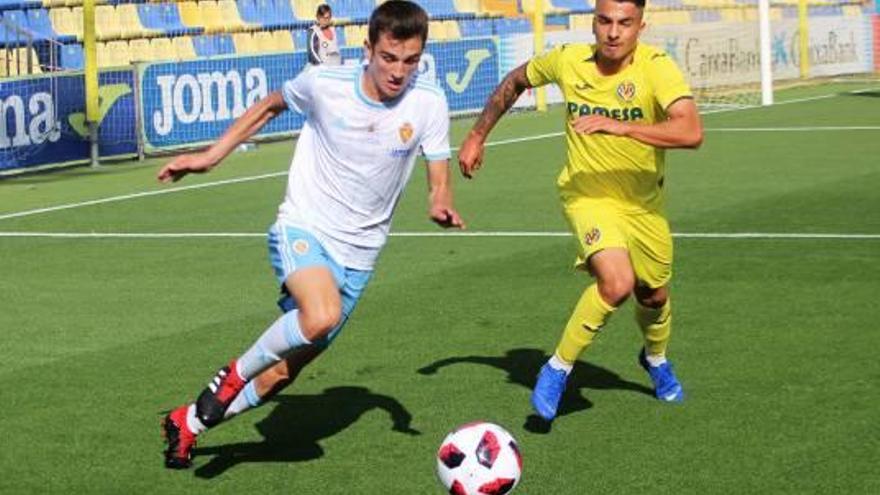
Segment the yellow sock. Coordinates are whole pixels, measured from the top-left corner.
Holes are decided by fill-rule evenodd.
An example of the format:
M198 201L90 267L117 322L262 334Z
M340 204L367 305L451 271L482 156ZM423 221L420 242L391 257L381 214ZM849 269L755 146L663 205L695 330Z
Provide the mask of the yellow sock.
M573 364L586 347L591 343L594 337L605 323L616 308L608 304L599 294L597 285L593 284L585 290L566 326L556 350L556 355L559 359L568 364Z
M665 355L666 350L670 336L672 316L671 315L671 303L668 298L666 302L661 308L654 308L646 307L636 303L636 319L642 331L644 337L646 354L651 355Z

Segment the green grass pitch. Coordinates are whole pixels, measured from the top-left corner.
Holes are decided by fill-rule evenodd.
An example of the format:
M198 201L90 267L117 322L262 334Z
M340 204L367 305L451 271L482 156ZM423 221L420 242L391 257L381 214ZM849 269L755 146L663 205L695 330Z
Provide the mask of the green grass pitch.
M517 437L525 460L519 494L742 493L879 493L880 338L877 297L880 273L880 88L826 85L779 94L794 104L705 115L706 138L701 150L669 152L669 215L676 234L779 233L805 237L678 237L673 285L675 316L670 353L687 393L686 403L674 407L656 402L635 358L641 340L628 303L578 363L560 416L549 433L526 429L531 384L588 279L570 268L575 246L568 236L391 237L372 283L342 337L284 393L265 406L209 432L199 442L194 470L176 473L163 469L159 423L164 411L193 398L217 368L242 351L276 316L276 292L263 237L283 193L292 142L267 143L248 153L235 153L216 171L168 187L154 183L160 159L0 180L0 231L66 233L240 233L256 235L164 238L68 238L0 235L0 407L0 493L146 493L441 494L434 472L435 451L449 428L476 419L498 422ZM457 205L473 232L566 232L555 191L555 179L565 155L562 137L518 141L488 148L484 168L473 182L456 178ZM394 232L440 232L427 219L423 166L419 166L398 209ZM502 120L491 141L524 138L562 130L558 108L546 114L517 114ZM19 215L15 213L265 174L271 177ZM471 120L453 123L453 140L457 145ZM865 234L861 237L821 237L814 234Z

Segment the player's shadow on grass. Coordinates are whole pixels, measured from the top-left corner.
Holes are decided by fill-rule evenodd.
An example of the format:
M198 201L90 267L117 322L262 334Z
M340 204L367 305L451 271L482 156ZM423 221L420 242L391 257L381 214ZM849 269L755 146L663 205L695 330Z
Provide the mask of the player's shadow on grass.
M556 418L591 408L594 404L582 395L582 389L615 389L628 390L652 396L654 391L645 385L625 380L618 375L604 368L582 361L577 361L569 378ZM508 382L520 385L531 391L534 387L537 374L541 367L549 358L543 351L536 349L521 348L508 350L504 356L473 356L453 357L440 360L419 369L418 373L425 375L435 374L439 369L454 364L467 363L485 365L504 370L508 375ZM548 433L552 425L535 414L531 414L526 419L524 428L535 433ZM530 408L530 404L523 404L523 408Z
M266 462L298 462L321 458L325 454L318 441L334 436L349 427L362 415L376 408L384 410L392 417L392 430L411 435L421 434L410 426L412 415L393 397L373 393L365 387L343 386L325 389L322 394L310 395L276 396L268 406L273 408L271 413L255 425L258 431L265 439L261 442L250 442L198 448L193 451L196 456L214 456L209 462L195 470L195 475L204 478L212 478L241 463Z

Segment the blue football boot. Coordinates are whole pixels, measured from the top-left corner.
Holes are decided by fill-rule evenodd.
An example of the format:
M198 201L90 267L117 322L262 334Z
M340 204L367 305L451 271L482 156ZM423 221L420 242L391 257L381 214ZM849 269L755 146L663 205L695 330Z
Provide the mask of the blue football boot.
M684 398L683 390L673 371L671 363L667 362L658 366L651 366L646 357L646 353L643 347L638 358L639 363L648 373L654 385L655 395L659 400L666 402L682 402Z
M551 421L555 418L561 398L566 386L567 375L564 371L555 369L547 363L543 365L539 372L536 385L531 396L531 402L535 411L546 421Z

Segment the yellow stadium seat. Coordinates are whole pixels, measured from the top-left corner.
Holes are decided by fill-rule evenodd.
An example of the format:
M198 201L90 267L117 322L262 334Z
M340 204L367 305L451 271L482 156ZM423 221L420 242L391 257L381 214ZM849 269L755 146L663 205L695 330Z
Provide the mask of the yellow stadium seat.
M429 40L446 40L446 29L442 21L430 21L428 35L429 33Z
M131 55L127 41L111 41L109 42L100 42L96 43L97 57L97 63L99 68L114 67L129 65L131 61Z
M118 4L116 9L121 25L121 34L123 38L138 38L158 35L159 31L146 29L141 23L136 4Z
M234 0L218 0L217 5L221 15L221 19L227 24L226 31L237 31L247 29L255 29L261 27L258 25L252 25L244 22L240 15L238 8Z
M313 0L290 0L291 8L298 19L305 20L310 20L314 18L317 5L315 5Z
M49 11L50 18L54 31L61 35L70 35L82 38L82 12L81 7L78 12L79 16L77 23L77 15L69 8L60 7L62 8L54 8Z
M203 0L197 3L201 18L204 24L206 32L211 33L222 32L226 30L226 23L216 1L208 0Z
M241 32L237 33L233 33L232 38L235 49L235 53L240 54L250 54L257 53L258 51L256 44L251 34L247 32Z
M177 60L191 60L197 58L191 38L188 36L181 36L173 39L172 43Z
M454 0L454 5L457 11L461 13L472 13L478 15L482 13L480 4L480 0Z
M133 39L128 42L128 45L131 58L131 62L146 62L154 60L153 51L149 40L145 38L139 38L137 39Z
M274 41L275 51L291 52L295 50L293 39L290 32L286 30L280 30L274 31L271 34Z
M37 53L33 48L22 47L14 49L4 49L0 50L0 77L9 77L22 76L42 73L42 69L40 65Z
M346 42L346 46L353 47L363 46L364 42L368 35L367 29L365 26L349 25L344 27L344 34ZM429 26L429 36L431 29Z
M253 34L253 40L255 45L258 52L271 52L278 51L274 40L271 32L265 31L258 31Z
M157 37L150 40L151 49L153 54L153 60L160 61L177 60L177 56L174 49L172 42L169 38Z
M95 10L95 28L97 38L101 40L117 39L121 37L122 33L122 29L121 22L114 6L108 5L98 5Z
M447 40L457 40L461 38L461 34L459 25L457 21L453 20L445 20L447 21L442 21L444 26L445 31Z
M185 1L177 4L179 11L181 20L184 25L190 27L205 27L204 21L202 18L201 12L197 3L193 1Z
M517 0L481 0L481 11L485 14L500 15L502 16L513 17L518 15Z

